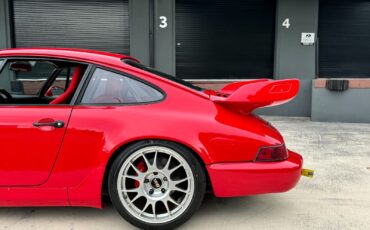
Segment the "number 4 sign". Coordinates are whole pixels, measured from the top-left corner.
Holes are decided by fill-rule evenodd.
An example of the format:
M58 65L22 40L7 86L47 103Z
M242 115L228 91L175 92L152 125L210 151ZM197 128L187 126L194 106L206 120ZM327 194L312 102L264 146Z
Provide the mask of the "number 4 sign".
M288 30L290 26L290 23L289 18L287 18L283 21L282 26L287 28Z

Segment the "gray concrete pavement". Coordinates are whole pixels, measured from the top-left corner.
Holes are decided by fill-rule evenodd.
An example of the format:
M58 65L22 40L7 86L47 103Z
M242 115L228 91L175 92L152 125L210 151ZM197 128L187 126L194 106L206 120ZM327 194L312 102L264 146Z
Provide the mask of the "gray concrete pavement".
M238 198L220 199L208 195L201 208L190 221L180 228L185 229L305 229L309 230L316 229L370 229L370 124L326 123L312 122L305 118L294 118L266 117L282 132L289 148L302 154L305 159L305 167L315 169L315 178L311 179L303 177L295 189L283 194L272 194ZM133 229L115 211L110 204L104 210L98 210L83 208L0 208L0 229L36 229L40 230L61 229L93 230L108 229Z

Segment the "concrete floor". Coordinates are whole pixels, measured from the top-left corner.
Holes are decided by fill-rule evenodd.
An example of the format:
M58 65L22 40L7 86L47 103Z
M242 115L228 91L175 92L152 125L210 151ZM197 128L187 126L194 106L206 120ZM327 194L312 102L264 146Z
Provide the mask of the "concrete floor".
M180 228L185 229L309 229L329 229L370 229L370 124L324 123L312 122L305 118L294 118L266 117L282 132L289 148L302 154L305 159L304 167L315 169L315 178L311 179L303 177L295 189L283 194L273 194L239 198L223 199L207 196L201 208L190 221ZM36 229L40 230L63 229L93 230L98 229L133 229L130 225L121 218L109 204L104 210L98 210L83 208L0 208L0 229Z

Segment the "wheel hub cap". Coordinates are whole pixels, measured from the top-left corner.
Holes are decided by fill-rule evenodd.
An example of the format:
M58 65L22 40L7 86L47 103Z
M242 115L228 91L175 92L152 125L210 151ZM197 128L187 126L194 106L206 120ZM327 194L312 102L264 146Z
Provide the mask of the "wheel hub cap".
M144 183L143 187L144 193L145 193L147 198L153 200L159 200L163 198L167 190L169 189L170 185L169 181L165 181L166 177L163 173L154 172L156 173L147 173L144 180L148 183Z
M162 185L162 183L160 179L158 178L156 178L152 180L151 184L153 188L157 189L161 187Z

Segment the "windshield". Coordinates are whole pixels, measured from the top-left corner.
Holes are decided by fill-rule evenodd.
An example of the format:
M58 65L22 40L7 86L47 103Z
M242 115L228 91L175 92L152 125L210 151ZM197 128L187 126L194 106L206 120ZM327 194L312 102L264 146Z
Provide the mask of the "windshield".
M125 63L137 68L144 70L151 73L169 80L175 82L184 86L192 89L198 91L202 91L204 90L200 87L194 85L189 82L186 81L168 74L164 73L149 67L143 65L134 61L127 59L126 59L122 61L126 62Z

